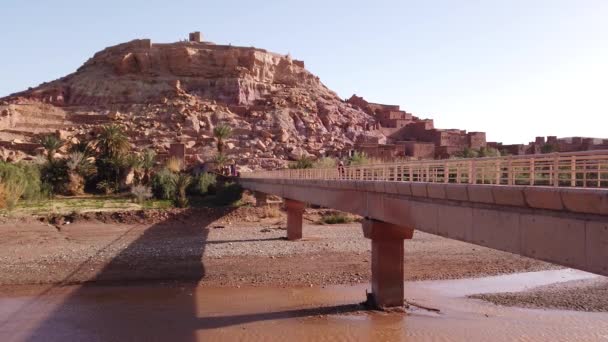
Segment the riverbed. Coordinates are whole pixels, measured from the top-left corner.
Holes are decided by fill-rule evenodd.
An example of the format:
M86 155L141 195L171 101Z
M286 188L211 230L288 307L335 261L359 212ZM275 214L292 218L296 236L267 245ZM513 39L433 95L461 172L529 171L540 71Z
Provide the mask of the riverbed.
M358 303L364 300L369 287L365 284L349 286L339 285L304 287L210 287L182 284L167 284L119 286L82 285L78 286L20 286L0 287L0 340L5 341L242 341L449 341L608 341L608 313L506 307L466 297L476 293L521 291L538 286L576 280L595 279L596 275L565 269L468 279L405 282L406 301L412 303L405 313L365 311ZM437 309L438 313L421 307Z

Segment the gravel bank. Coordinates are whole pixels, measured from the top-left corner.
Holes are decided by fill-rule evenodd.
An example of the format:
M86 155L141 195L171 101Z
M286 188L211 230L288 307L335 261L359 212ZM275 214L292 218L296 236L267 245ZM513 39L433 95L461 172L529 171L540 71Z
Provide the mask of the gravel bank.
M328 226L309 224L304 227L305 239L295 242L285 241L284 216L269 217L259 208L174 211L170 213L143 213L91 215L87 218L69 218L52 223L29 220L0 223L0 284L75 284L84 282L181 281L194 282L211 286L288 286L367 283L370 277L370 241L364 238L359 224L334 225ZM450 279L557 268L549 264L518 256L422 233L417 231L413 240L405 241L405 280Z
M601 277L596 279L571 281L562 283L538 287L527 291L515 293L483 294L471 296L471 298L482 299L498 305L537 308L548 308L596 312L608 312L608 278Z

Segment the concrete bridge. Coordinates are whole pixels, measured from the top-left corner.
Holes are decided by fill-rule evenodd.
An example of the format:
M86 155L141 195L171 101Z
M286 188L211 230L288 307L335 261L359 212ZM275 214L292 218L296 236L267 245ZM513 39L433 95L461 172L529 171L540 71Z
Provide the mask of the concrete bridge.
M364 236L372 240L372 299L375 305L386 307L403 305L404 240L412 238L415 229L425 232L608 276L608 150L581 153L536 155L532 156L432 161L421 161L331 169L282 170L243 174L240 181L244 188L255 191L257 200L264 203L266 193L284 197L288 215L287 232L289 241L302 238L302 216L306 202L360 215L365 218L362 225Z

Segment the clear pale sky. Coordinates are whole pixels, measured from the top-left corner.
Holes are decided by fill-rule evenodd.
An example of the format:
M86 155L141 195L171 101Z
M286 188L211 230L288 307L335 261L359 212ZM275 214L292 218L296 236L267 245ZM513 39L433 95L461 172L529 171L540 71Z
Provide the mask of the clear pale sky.
M434 118L438 128L456 128L488 132L488 140L512 143L531 141L535 135L608 137L608 0L530 0L358 1L305 0L221 1L189 0L185 1L129 0L82 1L70 0L3 0L0 4L0 97L71 73L96 52L108 46L138 38L149 38L156 42L173 42L187 37L188 32L200 30L206 39L214 42L263 48L304 60L308 69L344 99L355 93L373 102L396 104L418 116Z

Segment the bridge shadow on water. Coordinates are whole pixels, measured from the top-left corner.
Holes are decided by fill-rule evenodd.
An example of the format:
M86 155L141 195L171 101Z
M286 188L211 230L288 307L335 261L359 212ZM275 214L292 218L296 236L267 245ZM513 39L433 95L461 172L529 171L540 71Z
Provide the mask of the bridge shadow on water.
M111 260L95 277L72 292L38 324L26 341L104 341L163 340L186 341L194 340L194 334L192 323L197 316L195 293L198 282L204 278L206 273L203 257L212 223L231 212L234 208L212 210L194 209L185 211L177 216L150 226ZM90 262L84 263L70 274L91 266ZM121 244L121 238L117 238L112 244ZM70 283L69 275L63 284Z
M198 320L196 326L197 329L213 329L254 322L295 318L323 315L328 315L350 313L360 311L364 308L359 304L345 304L339 305L315 308L308 308L260 313L246 314L223 316L203 317Z
M30 341L199 341L201 331L226 327L253 322L357 311L361 308L357 305L343 305L315 308L227 315L222 315L222 303L231 298L214 298L211 302L197 297L197 286L206 274L203 258L207 244L235 243L253 241L262 241L261 239L241 240L207 241L212 223L231 212L233 208L208 210L192 209L165 221L149 226L142 234L123 249L92 279L65 295L66 291L57 291L57 285L41 293L34 301L52 303L58 299L48 299L60 293L59 303L47 313L39 314L45 318L33 328L25 340ZM61 284L69 284L71 276L93 264L90 259L71 272ZM119 244L129 230L108 245ZM35 304L29 309L24 309L18 316L38 309ZM205 288L198 288L199 293L204 292ZM103 249L95 254L103 254Z

